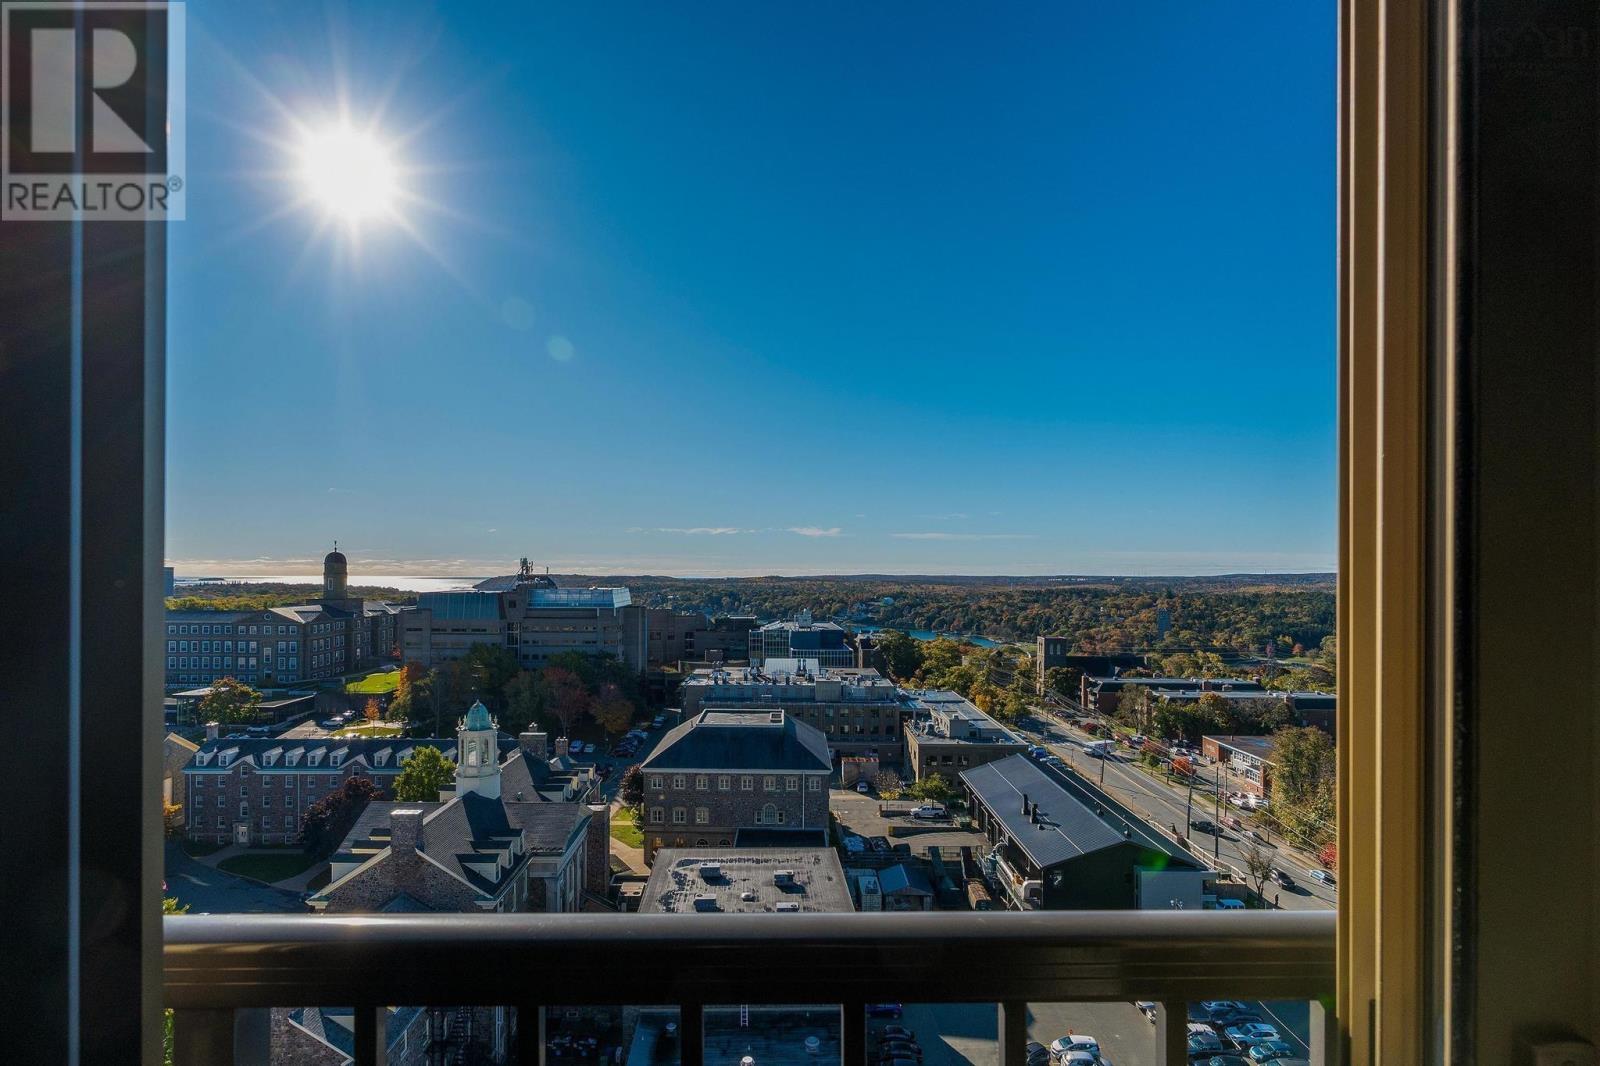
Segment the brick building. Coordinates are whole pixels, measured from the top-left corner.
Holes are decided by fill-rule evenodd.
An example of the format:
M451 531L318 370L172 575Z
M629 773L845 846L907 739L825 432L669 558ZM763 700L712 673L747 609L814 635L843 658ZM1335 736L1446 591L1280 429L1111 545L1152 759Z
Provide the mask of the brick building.
M349 595L347 558L335 549L324 558L324 593L317 603L252 611L168 610L165 621L165 678L168 688L206 684L228 675L253 685L272 686L337 677L398 659L398 618L409 609Z
M755 827L826 828L828 815L828 780L833 766L824 734L781 710L754 712L705 711L670 731L641 766L645 779L643 818L647 862L663 847L732 846L739 829Z
M956 692L942 690L918 692L914 698L914 715L905 732L908 764L915 779L919 780L939 772L952 782L965 770L1026 751L1029 745L1019 736L1003 726Z

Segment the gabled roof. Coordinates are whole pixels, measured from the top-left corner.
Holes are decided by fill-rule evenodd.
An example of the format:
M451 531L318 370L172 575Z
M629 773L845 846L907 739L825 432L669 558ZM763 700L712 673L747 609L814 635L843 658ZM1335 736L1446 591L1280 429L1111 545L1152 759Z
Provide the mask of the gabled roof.
M655 750L641 765L644 770L783 771L831 771L832 761L825 736L819 730L781 711L736 712L706 711L670 730Z
M910 868L901 863L879 870L877 876L882 894L914 895L932 897L933 892L927 878L920 869Z
M1042 868L1127 843L1127 838L1046 775L1033 761L1020 753L965 771L960 776L1005 828L1008 837ZM1038 823L1021 809L1024 796L1039 809L1040 815Z

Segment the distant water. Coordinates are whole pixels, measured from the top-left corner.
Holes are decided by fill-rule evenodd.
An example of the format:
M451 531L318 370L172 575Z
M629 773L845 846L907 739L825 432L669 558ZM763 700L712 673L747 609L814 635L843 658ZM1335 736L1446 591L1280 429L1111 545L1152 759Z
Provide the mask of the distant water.
M350 585L387 587L406 591L425 592L467 588L484 579L483 577L424 577L404 575L385 575L351 574ZM323 583L321 575L256 575L197 578L177 575L174 582L178 586L200 582L306 584L319 586Z
M941 636L956 640L968 642L981 647L1000 647L1004 643L981 636L925 630L909 630L907 634L917 640L931 641ZM851 623L849 627L857 631L870 633L881 631L886 628L895 628L872 625L864 625Z

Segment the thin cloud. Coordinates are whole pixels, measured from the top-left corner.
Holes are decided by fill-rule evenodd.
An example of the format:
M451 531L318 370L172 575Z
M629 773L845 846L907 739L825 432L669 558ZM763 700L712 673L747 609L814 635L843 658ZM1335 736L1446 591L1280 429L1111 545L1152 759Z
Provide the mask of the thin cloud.
M701 535L720 536L741 534L751 531L736 527L656 527L652 528L638 527L631 527L628 532L633 533L648 532L687 535Z
M971 516L967 513L963 512L947 512L949 513L927 514L918 515L917 517L930 520L939 521L945 521L966 520Z
M825 538L838 537L842 535L842 529L838 527L823 528L819 527L788 527L786 531L797 535L816 538L820 537Z
M890 534L892 538L915 540L940 541L975 541L1037 539L1036 534L999 533L961 533L942 531L930 531L928 532L898 532Z

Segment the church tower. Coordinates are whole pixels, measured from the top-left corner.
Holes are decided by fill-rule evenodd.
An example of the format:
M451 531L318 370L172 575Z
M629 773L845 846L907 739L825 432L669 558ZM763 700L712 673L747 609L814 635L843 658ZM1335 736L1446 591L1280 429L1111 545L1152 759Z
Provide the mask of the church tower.
M337 541L333 550L324 557L324 581L323 602L339 602L347 599L348 566L346 556L337 550Z
M482 701L474 701L458 731L456 783L456 795L461 796L469 792L496 799L500 797L500 774L498 753L498 731Z

